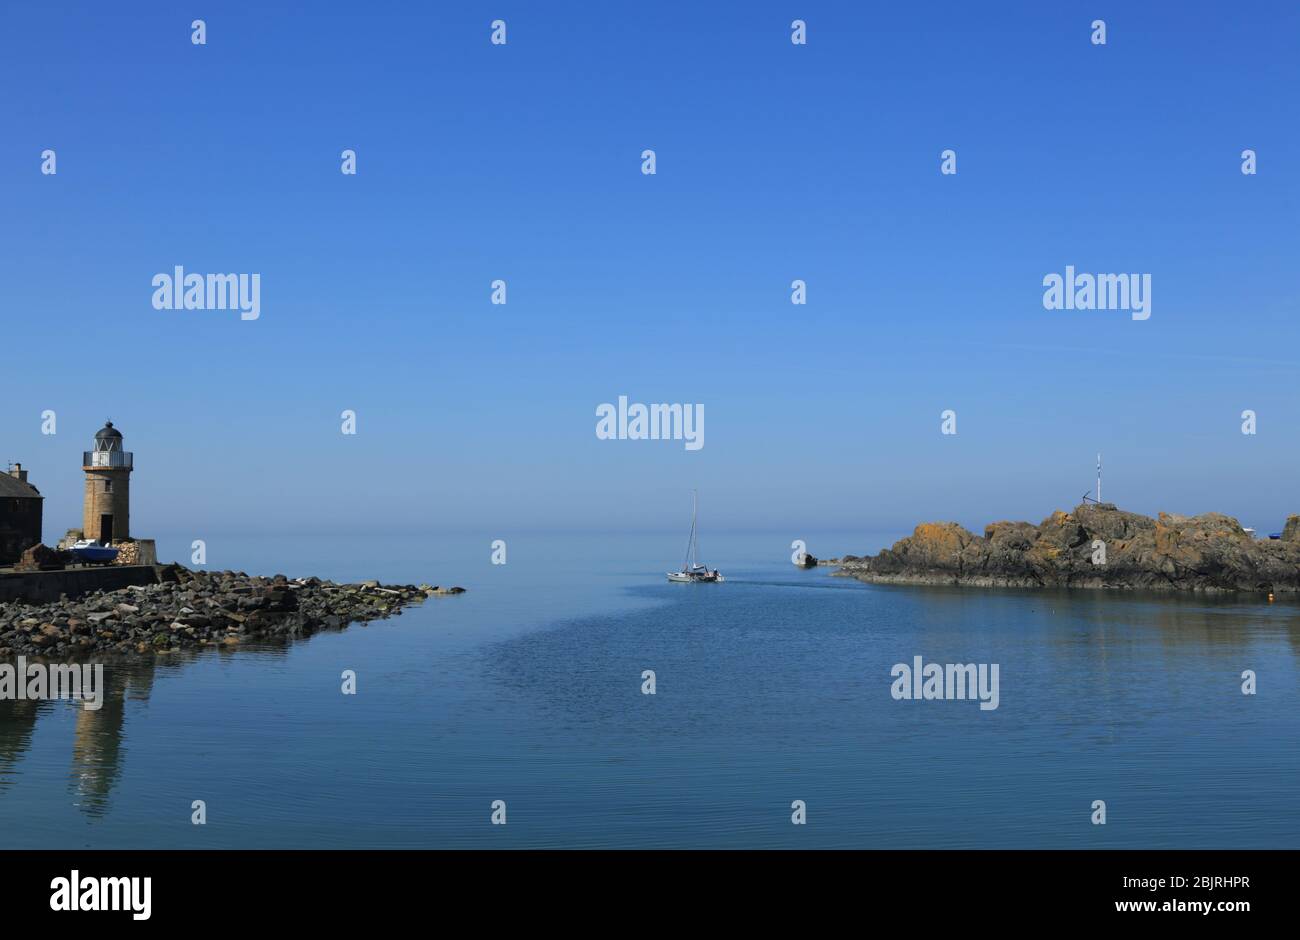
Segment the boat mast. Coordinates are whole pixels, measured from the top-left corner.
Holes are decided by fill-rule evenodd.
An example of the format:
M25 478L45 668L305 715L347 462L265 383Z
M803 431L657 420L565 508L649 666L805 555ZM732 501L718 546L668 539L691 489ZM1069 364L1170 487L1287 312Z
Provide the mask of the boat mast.
M697 510L697 491L693 490L693 509L692 532L692 563L693 567L698 567L698 541L696 520Z
M1097 454L1097 492L1096 501L1100 504L1102 499L1101 480L1101 472L1102 466L1100 453Z
M683 567L684 571L690 571L691 560L695 550L696 528L696 491L693 490L693 504L692 521L686 556Z

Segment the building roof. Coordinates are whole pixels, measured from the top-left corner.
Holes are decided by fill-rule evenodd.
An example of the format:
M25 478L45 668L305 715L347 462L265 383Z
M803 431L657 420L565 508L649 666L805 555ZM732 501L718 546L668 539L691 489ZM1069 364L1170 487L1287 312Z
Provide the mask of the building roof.
M98 431L95 435L95 441L110 439L121 440L123 436L120 431L116 430L111 421L107 421L105 427Z
M0 472L0 498L43 498L35 487L12 476L7 473Z

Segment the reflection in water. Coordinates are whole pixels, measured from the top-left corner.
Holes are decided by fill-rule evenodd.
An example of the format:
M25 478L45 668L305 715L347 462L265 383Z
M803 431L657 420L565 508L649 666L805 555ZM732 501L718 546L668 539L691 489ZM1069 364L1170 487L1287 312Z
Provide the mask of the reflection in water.
M1098 793L1120 793L1130 824L1105 834L1116 847L1286 847L1300 838L1293 809L1297 758L1295 696L1300 687L1300 605L1291 597L1271 605L1249 598L873 586L783 569L747 583L742 572L722 590L675 591L658 583L625 587L620 574L608 579L621 593L540 629L500 629L501 622L525 618L548 585L529 581L497 605L428 608L405 625L283 657L283 649L260 646L149 661L105 661L104 707L91 713L72 703L0 701L0 846L302 847L365 844L394 847L483 847L480 794L502 791L530 804L532 828L510 828L511 846L748 847L788 844L781 814L770 831L760 822L794 787L840 809L837 824L814 832L817 847L1095 847L1094 831L1071 809ZM1000 662L1003 701L998 711L897 706L889 696L890 666L920 653L933 662ZM219 800L231 825L195 832L186 819L195 796ZM369 670L362 700L339 695L338 673L360 663ZM1244 668L1260 670L1260 695L1242 696L1239 677ZM643 668L658 671L659 694L651 700L639 692ZM427 813L430 797L463 812Z
M749 582L733 579L730 591L675 597L675 605L559 623L556 628L513 637L497 646L485 667L486 675L541 707L557 708L556 720L579 721L607 717L620 727L632 727L645 710L625 697L622 673L605 674L605 662L639 674L641 661L669 664L677 677L676 701L696 695L690 718L731 732L750 723L772 702L771 722L794 720L790 690L798 690L797 704L822 698L840 680L844 701L857 701L896 662L928 649L966 661L1001 661L1004 685L1009 674L1022 683L1017 701L1035 701L1036 715L1051 714L1085 729L1096 740L1116 740L1124 730L1144 725L1153 717L1149 684L1154 676L1171 676L1173 690L1208 673L1225 676L1224 685L1235 690L1241 670L1258 663L1253 652L1282 642L1300 654L1300 606L1293 600L1264 605L1258 597L1087 590L1029 590L915 586ZM811 733L826 734L839 716L858 729L867 718L856 711L828 708L809 715ZM760 681L780 688L780 695L753 695ZM660 587L630 589L633 596L663 597ZM659 716L671 710L658 698Z
M102 707L97 710L87 710L77 703L75 731L73 743L70 788L78 802L88 815L101 816L108 810L110 791L121 775L123 729L125 721L125 705L128 692L132 693L132 698L147 701L152 690L155 670L151 665L132 669L105 668L105 689Z
M65 700L19 701L0 701L0 789L8 787L17 777L17 767L29 749L38 719L42 715L59 715L62 708L75 711L70 787L79 804L89 815L100 816L107 810L109 793L121 774L122 741L127 693L131 692L133 698L147 699L153 683L154 667L150 664L134 664L128 668L105 664L102 706L96 710L85 709L83 703Z
M32 736L39 713L52 707L52 703L45 701L5 701L0 701L0 792L11 785L16 778L15 769L30 746Z
M84 708L83 703L64 700L0 700L0 797L19 778L19 766L30 750L38 719L43 715L58 717L65 708L75 713L68 788L77 806L90 817L102 817L108 810L113 789L121 778L126 750L124 746L127 701L148 702L157 674L177 673L204 651L196 651L184 656L175 656L165 662L145 661L104 661L102 706L94 710ZM245 647L242 653L282 655L286 644L277 642ZM222 657L236 655L235 651L221 650Z

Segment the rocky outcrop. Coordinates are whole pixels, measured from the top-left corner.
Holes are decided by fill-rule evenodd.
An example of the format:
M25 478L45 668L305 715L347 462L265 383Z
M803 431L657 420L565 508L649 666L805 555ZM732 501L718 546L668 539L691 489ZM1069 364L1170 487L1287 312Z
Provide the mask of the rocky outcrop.
M1233 518L1216 512L1193 516L1162 513L1155 519L1118 509L1114 504L1082 504L1069 513L1057 511L1037 526L1027 522L993 522L978 536L955 523L922 523L911 535L873 557L843 556L838 574L878 583L957 584L984 586L1039 587L1134 588L1164 590L1300 592L1300 516L1290 516L1282 540L1256 540Z
M41 543L26 549L14 566L15 571L46 571L62 569L74 559L70 552L50 548Z
M401 608L435 594L460 593L464 589L382 585L373 580L362 584L338 584L314 578L290 580L279 574L273 578L253 577L240 573L191 571L177 564L159 569L160 583L108 592L100 591L75 599L40 605L13 603L0 605L0 658L25 654L61 660L96 653L139 655L164 654L192 648L236 645L251 640L286 639L400 614Z

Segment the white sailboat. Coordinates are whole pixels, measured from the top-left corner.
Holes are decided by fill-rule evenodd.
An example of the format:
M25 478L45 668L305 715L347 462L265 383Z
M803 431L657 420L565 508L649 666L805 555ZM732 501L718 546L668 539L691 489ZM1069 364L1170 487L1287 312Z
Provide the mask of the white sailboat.
M697 503L696 492L693 490L693 502L692 521L686 556L682 570L678 572L667 572L667 580L678 583L721 582L725 579L716 568L712 570L698 563L697 520Z

